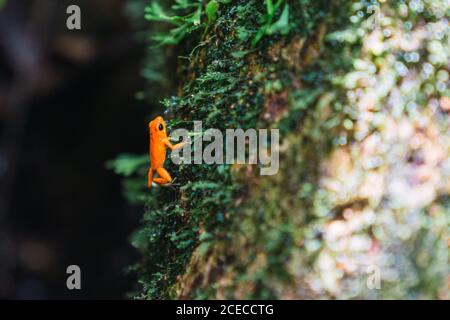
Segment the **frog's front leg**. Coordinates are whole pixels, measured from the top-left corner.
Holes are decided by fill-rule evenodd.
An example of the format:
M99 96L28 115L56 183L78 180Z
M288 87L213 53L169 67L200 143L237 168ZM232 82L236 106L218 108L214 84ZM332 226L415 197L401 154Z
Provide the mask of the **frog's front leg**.
M167 184L173 181L170 175L165 168L159 168L155 170L157 171L157 172L160 177L158 178L154 178L153 181L158 184Z
M181 142L174 145L173 146L171 142L170 141L170 137L165 139L164 138L163 142L166 146L172 150L175 150L181 148L185 143L186 142Z

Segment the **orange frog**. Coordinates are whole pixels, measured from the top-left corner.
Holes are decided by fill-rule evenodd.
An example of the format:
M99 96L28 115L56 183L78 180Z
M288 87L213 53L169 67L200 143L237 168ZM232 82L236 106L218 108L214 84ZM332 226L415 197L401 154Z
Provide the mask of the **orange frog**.
M172 179L170 175L164 167L163 168L164 164L166 155L166 148L168 147L172 150L180 148L185 144L183 142L178 144L172 145L166 131L166 124L162 117L158 116L153 120L149 123L150 135L150 167L148 173L148 188L150 189L152 185L152 182L154 182L161 185L171 183ZM159 175L158 179L153 177L155 171Z

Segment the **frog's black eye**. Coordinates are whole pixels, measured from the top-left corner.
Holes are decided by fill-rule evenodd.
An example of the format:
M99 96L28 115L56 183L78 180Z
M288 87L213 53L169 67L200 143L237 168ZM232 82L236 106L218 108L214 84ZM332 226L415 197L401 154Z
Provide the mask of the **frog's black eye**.
M158 128L161 132L163 129L163 125L161 124L159 124Z

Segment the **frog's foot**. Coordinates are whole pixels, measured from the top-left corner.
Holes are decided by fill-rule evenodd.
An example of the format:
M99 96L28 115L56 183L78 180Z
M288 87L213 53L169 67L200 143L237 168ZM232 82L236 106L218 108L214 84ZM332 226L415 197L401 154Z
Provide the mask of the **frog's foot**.
M153 180L154 181L160 184L164 184L171 183L172 181L172 179L169 173L163 168L159 168L155 170L157 171L157 172L160 177Z
M174 186L173 181L173 180L168 172L163 168L158 168L156 170L159 176L158 178L153 178L153 182L154 182L161 186Z
M160 185L154 182L153 181L149 187L149 189L156 186L158 186Z
M154 178L153 181L153 183L155 183L159 185L164 185L168 183L169 183L171 182L163 178Z
M169 182L159 184L160 187L176 187L180 185L179 183L175 183L176 179L174 179Z
M173 187L181 185L179 183L175 183L176 179L176 178L172 180L170 181L172 182L165 183L160 185L163 187Z

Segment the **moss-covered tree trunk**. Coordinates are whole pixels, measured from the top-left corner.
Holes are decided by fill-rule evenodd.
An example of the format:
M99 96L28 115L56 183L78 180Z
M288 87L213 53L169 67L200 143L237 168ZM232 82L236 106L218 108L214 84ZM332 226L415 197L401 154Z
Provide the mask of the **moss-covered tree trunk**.
M375 1L267 0L205 1L189 0L170 3L153 0L146 4L145 16L150 22L148 29L158 47L149 49L149 59L145 72L152 86L143 94L150 99L158 96L157 92L169 92L161 110L169 122L169 131L178 127L193 128L193 120L203 120L203 128L280 128L280 172L272 176L260 176L256 165L174 165L168 161L168 169L177 178L178 187L145 189L146 160L123 158L115 162L116 167L132 164L126 174L137 173L126 180L126 192L130 199L146 204L143 225L133 237L133 243L142 253L142 261L134 267L140 275L140 290L136 295L142 298L277 298L290 299L323 298L448 298L448 225L450 206L449 51L448 1ZM139 1L132 1L130 7L143 16L145 10ZM381 289L376 288L378 273L381 278Z

